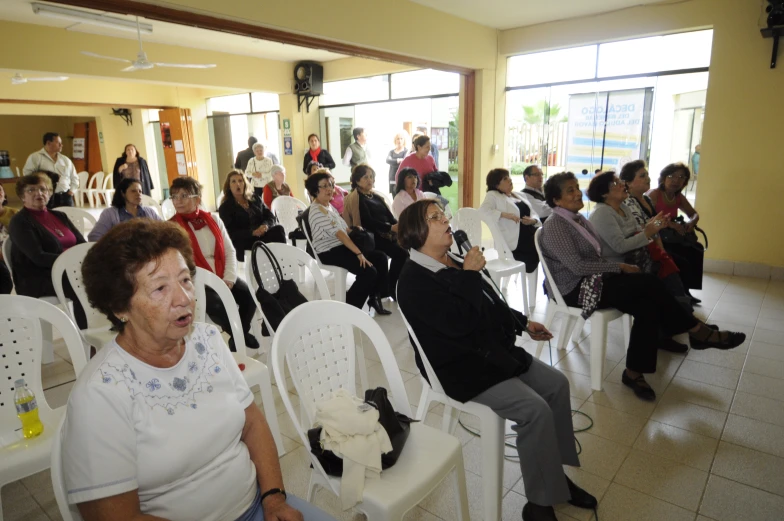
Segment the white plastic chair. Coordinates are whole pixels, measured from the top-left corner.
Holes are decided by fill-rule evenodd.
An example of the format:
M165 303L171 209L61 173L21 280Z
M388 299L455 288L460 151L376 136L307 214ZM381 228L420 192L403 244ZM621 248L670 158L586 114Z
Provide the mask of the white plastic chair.
M98 200L98 195L103 185L104 176L104 172L100 171L93 175L90 179L87 187L85 193L91 208L96 208Z
M96 224L97 220L89 211L78 208L67 206L54 208L53 210L63 212L82 235L86 237L86 231L88 223L91 227Z
M117 333L110 330L111 323L104 314L91 307L82 280L82 274L81 269L83 261L90 249L95 243L87 243L73 246L58 256L52 268L52 280L56 295L61 305L67 308L75 325L76 318L72 308L68 308L62 282L63 274L67 275L69 282L77 297L86 316L87 322L87 328L79 331L84 341L85 354L89 360L90 354L90 345L99 350L106 344L114 339Z
M297 217L301 211L305 211L308 207L307 204L292 196L283 196L273 199L270 209L284 229L287 237L292 232L298 228Z
M76 376L84 369L86 362L79 333L69 318L57 307L35 298L12 295L0 295L0 377L0 487L49 468L52 444L66 407L61 407L53 410L47 403L42 384L41 368L42 322L58 330L69 352ZM33 439L23 439L13 399L15 381L19 378L24 378L28 388L35 393L41 421L44 425L44 433ZM2 507L0 503L0 520L2 520Z
M225 282L211 272L198 267L194 281L195 297L196 303L194 317L195 321L207 323L205 286L209 286L218 294L224 306L229 319L231 330L231 335L234 341L236 352L232 353L236 363L245 365L243 376L250 387L259 386L266 419L274 438L279 456L283 456L285 452L278 422L271 382L270 371L265 364L247 354L243 332L236 302ZM287 394L282 391L281 395Z
M505 421L487 406L471 401L463 403L450 398L445 392L436 375L402 309L399 307L401 316L425 369L427 380L421 375L422 391L416 415L417 420L424 421L432 402L442 403L445 407L442 422L442 431L452 434L457 426L458 415L452 415L451 408L476 416L480 420L482 456L483 508L484 519L489 520L500 519L503 489L503 464L505 436Z
M519 274L522 288L524 313L527 317L530 313L526 276L526 267L524 262L515 260L498 230L497 233L503 242L496 242L494 235L494 242L499 258L487 261L486 267L494 282L500 286L504 286L504 279ZM458 228L466 232L473 247L482 245L481 223L484 221L492 231L495 224L484 218L479 210L472 208L461 208L458 212ZM498 250L499 246L508 251Z
M162 213L164 220L168 220L172 218L176 214L176 210L171 199L165 199L161 205Z
M602 391L603 369L606 351L608 324L615 319L623 318L624 343L628 347L631 325L631 317L614 308L595 310L589 318L591 322L590 355L591 386L594 391ZM548 302L544 326L549 329L556 315L561 312L565 315L559 335L557 349L565 349L576 320L581 318L582 309L577 307L571 307L566 304L550 273L545 258L542 254L540 242L542 228L535 231L535 244L546 279L550 282L549 287L552 293ZM537 343L536 358L539 358L544 345L544 340Z
M47 321L40 324L42 332L42 340L43 344L41 360L42 364L50 364L54 362L53 336L51 326ZM2 248L4 261L11 275L13 274L13 270L11 260L12 243L9 237L3 243ZM57 297L50 296L46 297L40 297L39 300L56 306L60 303ZM67 301L66 309L69 309L71 302Z
M101 188L98 193L103 196L105 204L107 207L111 205L111 201L115 192L115 188L113 184L113 175L105 174Z
M87 186L89 178L89 172L83 171L76 174L79 180L79 184L78 189L74 191L74 200L77 207L84 207L83 195L87 192Z
M142 201L142 205L145 206L151 207L155 209L159 216L163 217L164 216L162 207L161 207L160 203L150 196L143 194L141 197Z
M278 386L285 389L285 367L289 368L307 423L302 425L287 393L280 395L303 444L309 448L307 429L313 424L317 402L330 398L337 389L344 389L352 394L356 393L354 327L367 336L376 348L389 384L390 401L397 412L410 416L411 412L403 382L389 342L378 324L364 312L345 303L330 301L314 301L302 305L291 311L282 322L273 340L271 361ZM394 466L382 472L378 479L365 479L362 501L354 507L373 521L399 521L411 509L431 493L447 475L451 475L455 489L457 519L468 521L468 505L461 443L455 437L420 423L414 423L402 453ZM340 478L328 476L316 457L309 453L313 467L306 500L312 501L317 487L323 487L340 496Z
M338 266L324 264L320 260L316 252L311 239L309 223L305 222L307 220L303 218L303 231L306 237L306 240L309 245L316 260L320 268L333 274L335 282L335 300L343 302L346 302L347 282L348 270Z

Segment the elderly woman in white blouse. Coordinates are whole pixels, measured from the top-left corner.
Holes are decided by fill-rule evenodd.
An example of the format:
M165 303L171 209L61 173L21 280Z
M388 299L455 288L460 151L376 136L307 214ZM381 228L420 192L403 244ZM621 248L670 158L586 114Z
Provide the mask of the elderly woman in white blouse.
M263 143L257 142L252 147L254 157L249 160L246 168L245 173L249 180L254 192L257 197L262 198L264 188L268 183L272 181L272 168L274 164L271 158L265 156L265 149Z
M395 218L398 218L402 211L413 203L424 198L423 192L419 189L421 182L419 175L415 169L411 168L406 168L400 171L395 189L395 193L392 208Z
M200 208L202 187L194 178L182 176L173 181L170 190L172 200L177 213L171 219L184 229L191 240L196 265L214 273L225 282L230 289L238 307L245 339L245 345L256 350L259 346L258 340L250 333L251 322L256 311L255 303L246 283L238 277L238 270L236 252L232 241L220 217ZM227 333L231 331L229 319L219 296L211 288L206 287L206 314ZM235 350L233 337L229 344L231 351Z
M196 266L188 236L174 223L137 219L114 227L89 252L83 263L84 286L91 304L107 316L119 334L86 365L71 392L62 433L63 472L68 502L76 505L84 521L177 520L222 521L327 521L333 519L304 501L286 494L276 448L270 429L238 367L216 327L193 321L195 304L193 278Z
M486 177L487 193L485 198L479 209L489 220L496 222L515 259L525 263L527 273L533 273L538 267L539 260L534 243L534 236L536 228L540 223L537 216L526 199L513 192L513 184L508 170L499 168L490 171Z

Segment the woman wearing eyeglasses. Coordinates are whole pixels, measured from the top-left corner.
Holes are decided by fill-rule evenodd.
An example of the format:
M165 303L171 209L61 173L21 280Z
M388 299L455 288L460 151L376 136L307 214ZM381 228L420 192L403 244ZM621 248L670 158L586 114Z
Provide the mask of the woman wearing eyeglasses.
M657 213L662 212L672 218L669 227L670 231L663 233L664 237L663 241L665 249L673 258L680 271L683 284L687 290L692 289L702 289L704 250L699 244L686 244L680 238L692 233L699 220L699 215L686 198L681 192L688 184L691 175L688 167L682 163L674 163L667 166L661 171L658 182L658 187L648 194ZM680 210L687 216L688 221L683 223L674 222ZM701 301L689 294L693 304L697 304Z
M330 203L333 196L334 186L331 175L327 173L314 173L305 182L306 189L313 199L311 206L306 211L307 225L313 248L323 264L342 267L357 276L355 281L346 293L346 302L362 310L366 302L378 314L387 315L391 313L383 308L380 297L385 295L388 290L388 275L387 256L379 250L361 251L348 235L350 230L346 222Z
M84 238L65 214L59 211L46 209L52 192L52 183L46 172L39 171L19 178L16 184L16 193L23 202L24 207L11 219L9 227L9 239L12 245L11 256L12 275L17 294L37 298L56 295L52 280L52 268L59 255L73 246L86 242ZM74 312L79 328L84 330L87 326L86 318L67 277L63 276L63 287L65 295L73 301Z
M170 220L180 225L187 233L190 239L196 266L211 271L224 281L229 288L238 306L246 347L256 349L260 346L258 341L250 332L251 322L256 311L256 306L247 284L239 278L236 251L231 238L223 222L219 217L201 209L201 185L193 178L182 176L173 181L170 190L172 201L177 213ZM206 286L206 312L210 319L227 333L231 333L230 321L218 293ZM231 351L235 351L234 339L230 338L229 345Z

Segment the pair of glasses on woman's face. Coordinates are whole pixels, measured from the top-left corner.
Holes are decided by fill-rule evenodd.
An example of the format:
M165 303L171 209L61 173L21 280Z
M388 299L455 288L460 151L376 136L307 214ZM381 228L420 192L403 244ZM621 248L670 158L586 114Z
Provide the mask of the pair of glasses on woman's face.
M440 211L437 211L427 216L427 222L434 221L442 222L447 218L445 213Z
M186 201L189 199L200 197L198 195L184 194L176 194L171 196L172 201Z
M671 179L679 181L685 180L683 179L687 178L683 175L677 175L671 174L666 176L667 179Z
M327 184L319 184L318 187L320 190L323 189L325 190L330 189L334 189L334 183L329 183Z
M48 188L42 187L30 187L32 188L27 188L23 191L27 194L36 194L47 195L51 192Z

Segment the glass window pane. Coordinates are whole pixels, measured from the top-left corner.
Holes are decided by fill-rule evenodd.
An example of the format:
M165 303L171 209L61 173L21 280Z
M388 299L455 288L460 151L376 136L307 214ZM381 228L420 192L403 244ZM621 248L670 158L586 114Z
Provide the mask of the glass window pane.
M599 45L598 70L599 77L607 77L704 67L708 67L710 62L713 30L706 30L616 42Z
M428 69L399 73L391 74L392 90L392 98L396 99L427 96L443 94L458 94L460 89L460 74Z
M324 106L373 101L383 101L389 99L389 79L388 75L377 76L330 82L324 83L324 94L320 96L319 105Z
M279 111L279 97L277 93L255 92L250 92L251 100L251 107L253 113L266 112Z
M596 70L597 45L587 46L509 57L507 67L507 86L511 87L543 84L594 78Z
M243 93L243 94L215 97L207 99L207 114L211 116L214 112L218 112L232 114L239 114L250 113L250 97L248 93Z

